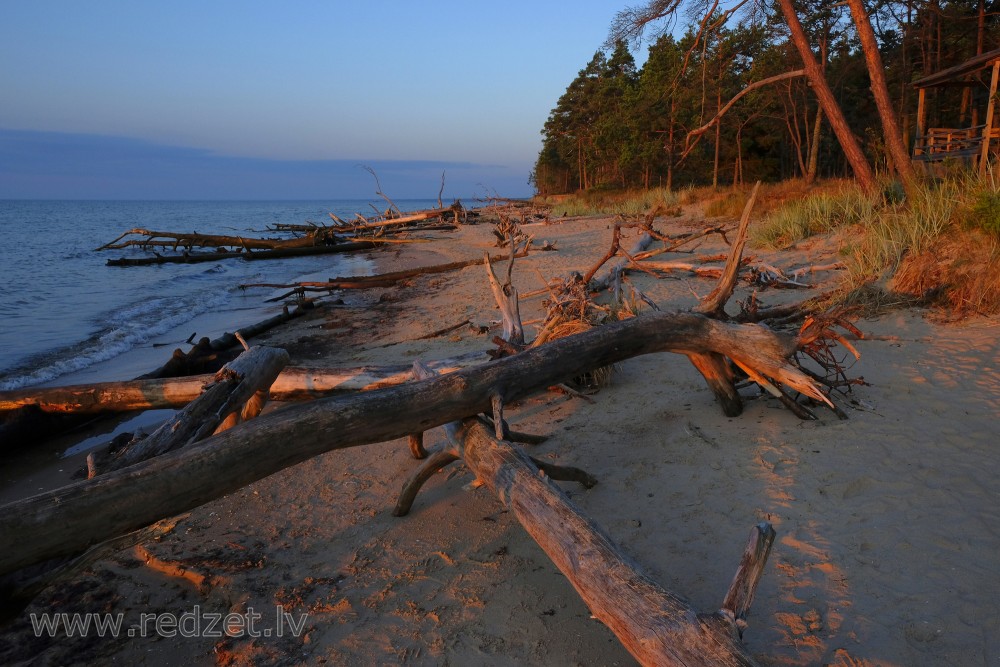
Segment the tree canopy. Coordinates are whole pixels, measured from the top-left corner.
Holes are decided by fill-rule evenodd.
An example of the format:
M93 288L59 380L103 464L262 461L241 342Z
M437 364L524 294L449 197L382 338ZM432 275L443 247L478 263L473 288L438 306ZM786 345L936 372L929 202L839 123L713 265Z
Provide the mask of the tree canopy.
M542 129L543 143L532 177L538 193L547 194L597 188L680 187L688 185L858 174L860 170L894 171L905 179L908 159L899 164L914 140L916 99L911 82L1000 45L1000 0L841 2L826 0L735 0L727 5L718 0L655 0L620 12L611 27L611 36L565 90ZM929 102L930 124L959 127L975 124L977 110L985 108L985 87L974 84L964 90L935 90ZM645 61L639 68L628 46L641 47L647 38ZM831 95L824 101L816 79L821 76ZM801 27L801 43L796 43L796 22ZM677 29L682 18L689 22L683 32ZM808 57L813 57L815 70L809 71Z

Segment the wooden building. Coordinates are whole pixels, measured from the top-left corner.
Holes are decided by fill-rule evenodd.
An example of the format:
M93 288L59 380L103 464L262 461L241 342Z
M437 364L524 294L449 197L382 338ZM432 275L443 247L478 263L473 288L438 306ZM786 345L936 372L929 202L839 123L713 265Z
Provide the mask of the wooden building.
M991 154L995 156L1000 148L1000 128L996 127L998 76L1000 72L1000 48L972 58L963 63L918 80L913 85L918 91L917 135L913 156L914 160L928 162L954 158L968 159L978 165L980 173L984 173ZM977 124L978 108L971 109L969 116L972 120L970 126L957 128L937 127L928 128L926 123L927 111L926 93L929 88L985 88L986 81L984 74L990 78L984 121ZM975 96L969 94L970 106L976 104ZM990 75L983 70L992 70Z

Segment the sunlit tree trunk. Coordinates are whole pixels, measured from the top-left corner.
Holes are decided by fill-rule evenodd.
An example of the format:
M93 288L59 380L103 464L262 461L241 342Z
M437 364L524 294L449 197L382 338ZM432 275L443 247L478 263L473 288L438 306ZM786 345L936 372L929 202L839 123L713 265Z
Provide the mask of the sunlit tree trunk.
M811 139L810 151L808 164L805 179L806 184L813 184L817 177L818 163L823 114L822 107L817 107L816 114Z
M847 0L863 50L870 79L871 88L881 121L887 153L903 183L904 187L908 190L912 187L915 176L908 152L903 144L901 132L888 90L883 63L873 28L862 0Z
M824 112L828 118L832 129L859 184L865 191L873 191L875 187L875 178L871 167L868 163L856 138L851 131L843 114L810 47L803 28L791 0L779 0L780 7L790 31L792 41L799 53L804 65L808 79Z

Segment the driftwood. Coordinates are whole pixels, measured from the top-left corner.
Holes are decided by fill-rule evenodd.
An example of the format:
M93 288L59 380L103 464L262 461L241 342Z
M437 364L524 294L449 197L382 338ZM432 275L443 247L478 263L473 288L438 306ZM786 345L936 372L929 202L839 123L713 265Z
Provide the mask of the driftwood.
M743 210L736 239L731 247L729 256L723 273L716 287L694 310L712 316L726 318L724 308L734 290L738 275L743 249L748 238L748 232L750 217L760 186L759 180L754 187Z
M225 365L213 378L202 394L173 416L150 435L133 443L98 469L98 472L116 470L185 446L232 427L259 414L268 397L268 390L289 359L288 353L280 349L264 347L254 347L248 349L235 360Z
M333 239L329 228L314 227L304 236L287 239L266 239L237 236L200 234L196 232L188 233L153 231L142 228L129 229L113 241L101 246L95 250L120 249L131 247L164 247L172 249L202 247L226 247L247 250L271 250L306 247L326 243L328 239ZM131 235L140 236L145 238L124 239Z
M664 351L721 354L760 375L824 403L830 402L815 382L789 360L795 352L823 333L812 329L808 339L777 333L763 327L720 322L698 314L660 312L598 327L505 358L436 378L375 391L290 406L184 448L127 468L0 507L0 532L11 546L0 552L0 574L49 558L79 553L91 545L198 506L284 468L330 450L395 439L491 409L497 396L507 403L588 371L640 355ZM143 488L142 502L135 501L134 489ZM393 419L370 419L375 414L393 414Z
M200 253L188 252L178 255L162 255L156 254L152 257L126 258L110 259L106 261L108 266L128 267L154 265L168 263L190 263L209 262L224 259L236 258L248 261L286 258L293 257L335 253L367 249L378 247L378 243L371 241L347 241L329 245L319 245L303 247L282 248L269 250L238 252L206 252Z
M511 281L512 270L516 254L514 250L513 238L510 245L511 249L505 282L501 284L495 274L488 253L484 257L484 262L491 289L502 314L503 328L503 339L516 349L524 344L524 333L519 311L519 303L517 291Z
M213 373L173 378L161 378L57 387L42 387L0 392L0 412L31 406L48 413L100 414L152 409L176 409L186 405L201 395L204 386L214 379ZM347 392L366 391L398 385L414 379L410 365L366 366L351 368L319 368L285 367L271 385L270 396L274 401L303 401ZM441 374L446 374L491 360L486 352L473 352L451 358L432 362L428 365Z
M289 283L256 283L239 285L240 289L255 288L295 289L294 291L271 300L280 300L297 293L328 291L334 289L364 289L393 286L399 282L423 275L450 272L481 263L482 260L474 259L416 268L368 276L337 277L324 281ZM528 248L514 255L518 258L528 256ZM508 258L508 255L491 257L491 261L501 261Z
M433 453L405 488L394 513L398 516L406 515L416 489L435 471L459 458L507 507L575 588L596 618L608 626L640 664L653 666L732 665L753 665L757 664L739 640L746 625L745 618L775 533L767 523L755 528L733 583L719 613L698 614L688 601L658 585L555 485L546 479L590 478L577 469L540 470L535 461L512 443L496 438L482 419L470 418L449 426L450 447Z
M728 243L726 235L731 229L724 226L713 226L697 232L691 232L670 236L664 236L655 232L648 230L651 236L655 239L662 241L665 245L659 248L634 254L633 259L638 261L668 252L676 252L680 248L699 239L712 234L718 234Z
M173 386L153 386L135 385L127 383L94 384L93 390L81 388L79 399L72 395L78 388L34 388L0 393L0 453L38 441L83 425L94 414L120 411L113 407L104 411L93 403L102 400L115 400L116 386L120 384L126 395L123 399L137 401L137 410L155 407L180 407L196 397L201 385L194 388L183 383L176 391L186 392L191 397L179 404L173 402L170 396L160 396L162 392L173 393ZM203 337L188 352L177 348L163 366L141 376L137 380L183 377L215 372L239 354L235 350L240 344L239 339L249 339L322 305L309 300L303 300L293 309L286 308L275 316L212 340ZM148 397L150 405L143 405L143 397L133 395L138 390ZM59 403L65 403L66 409L60 409Z
M162 366L137 378L145 379L179 377L216 371L227 361L236 356L235 354L227 356L225 353L241 345L240 339L246 340L259 335L279 325L302 316L324 304L309 300L303 300L293 308L284 307L282 312L264 320L232 332L228 332L213 340L203 337L189 350L185 352L179 348L175 349L170 359Z
M461 203L456 201L452 206L421 211L410 214L372 222L366 221L359 224L346 224L331 213L330 217L338 224L336 228L338 232L361 232L375 230L386 227L405 225L432 219L443 218L445 214L452 213L457 224L464 212Z

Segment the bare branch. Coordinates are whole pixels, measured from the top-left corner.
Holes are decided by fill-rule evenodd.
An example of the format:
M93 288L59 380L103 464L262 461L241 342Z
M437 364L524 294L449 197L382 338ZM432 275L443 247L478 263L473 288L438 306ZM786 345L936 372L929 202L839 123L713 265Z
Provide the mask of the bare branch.
M685 149L679 160L684 160L697 144L701 136L721 119L739 99L756 89L777 82L806 75L805 69L800 69L773 76L754 82L742 90L729 101L726 105L722 107L712 119L702 126L687 133ZM693 143L692 138L696 139Z

